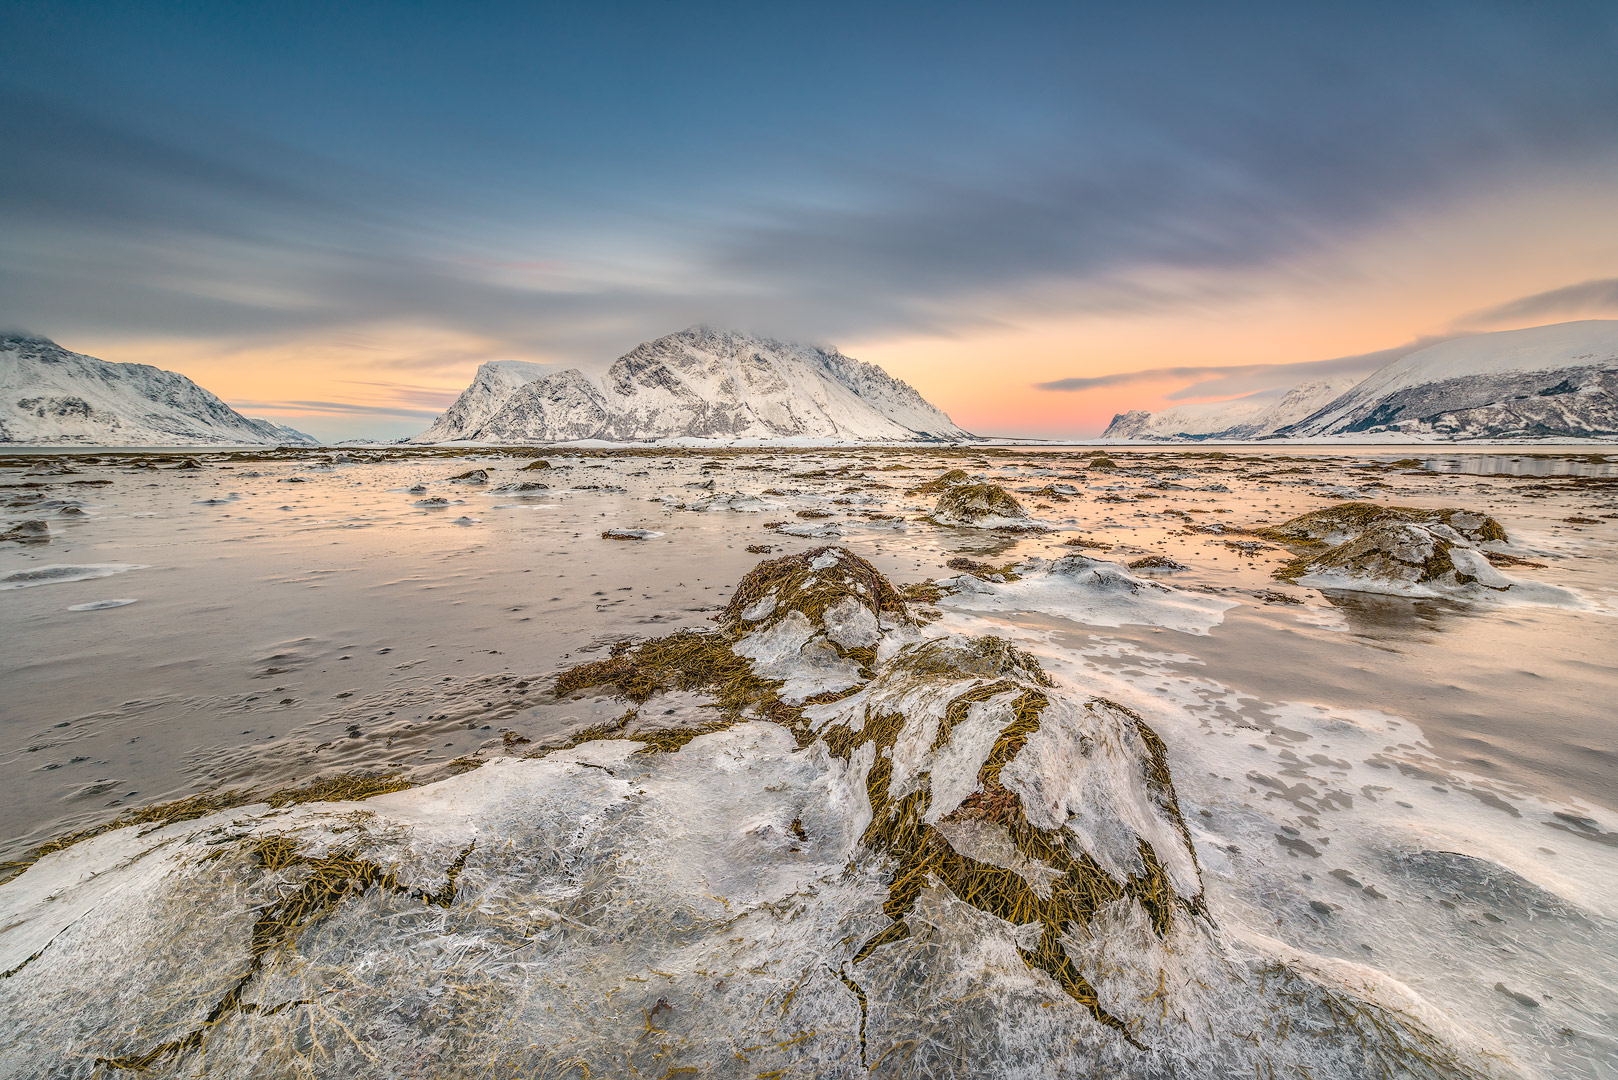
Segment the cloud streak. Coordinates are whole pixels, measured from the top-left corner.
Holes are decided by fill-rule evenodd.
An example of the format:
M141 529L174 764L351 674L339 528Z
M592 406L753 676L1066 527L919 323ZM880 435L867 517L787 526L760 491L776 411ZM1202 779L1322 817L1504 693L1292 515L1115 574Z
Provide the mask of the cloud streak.
M1304 382L1338 376L1363 377L1388 364L1420 349L1448 339L1444 337L1425 337L1391 349L1323 360L1292 363L1155 368L1090 377L1075 377L1034 384L1035 388L1048 391L1079 392L1142 384L1185 381L1189 384L1163 395L1169 401L1231 397L1272 390L1285 390Z
M0 201L13 225L0 243L6 302L25 321L59 337L70 330L208 336L289 334L371 322L411 321L483 334L509 346L575 360L614 355L635 341L704 319L819 340L917 332L945 334L1034 313L1141 313L1205 303L1243 287L1244 276L1283 270L1350 235L1489 181L1524 159L1577 164L1618 148L1618 66L1610 63L1614 18L1575 6L1552 18L1486 5L1474 11L1417 3L1396 19L1317 13L1318 23L1181 11L1185 38L1208 46L1176 51L1147 20L1112 14L1103 25L1072 26L1077 58L1010 32L979 42L977 26L943 24L944 51L981 56L960 86L904 56L843 72L865 111L834 114L818 155L808 129L781 140L736 115L713 118L732 141L680 124L666 136L713 153L712 177L681 158L612 170L610 197L541 199L523 193L533 165L514 136L408 168L386 169L408 140L404 116L364 116L387 143L371 170L347 166L343 139L283 122L280 141L238 134L244 122L195 123L62 88L0 91L0 140L25 167L0 171ZM622 112L598 117L592 138L626 143L578 145L590 168L661 145ZM1030 118L1015 135L972 116L991 76L1012 88L1004 107ZM437 87L452 117L495 105L499 85ZM907 79L934 92L941 117L923 123L893 85ZM791 113L804 111L810 89L748 87ZM880 124L889 149L870 155L864 124ZM1170 75L1148 86L1135 77L1143 59ZM1418 43L1438 38L1452 47L1436 58ZM362 63L345 76L360 84L376 74ZM1069 16L1044 11L1056 38ZM730 171L746 181L704 192ZM740 88L704 85L704 101ZM891 134L933 128L914 143Z
M1498 324L1539 321L1559 316L1609 314L1618 314L1618 277L1591 280L1527 296L1473 312L1456 320L1455 325L1465 327L1489 326Z

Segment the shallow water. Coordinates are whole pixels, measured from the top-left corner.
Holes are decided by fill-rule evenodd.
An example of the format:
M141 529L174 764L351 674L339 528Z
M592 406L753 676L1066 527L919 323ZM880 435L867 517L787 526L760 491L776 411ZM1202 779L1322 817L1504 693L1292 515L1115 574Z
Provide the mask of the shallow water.
M741 575L763 557L838 542L902 583L950 576L946 561L962 555L999 565L1078 551L1115 562L1160 552L1187 569L1149 575L1185 595L1173 618L1036 588L1032 575L987 603L945 598L938 628L1013 635L1061 673L1141 712L1162 735L1219 921L1392 975L1480 1031L1498 1031L1523 1062L1554 1075L1597 1075L1618 1051L1618 993L1611 982L1618 913L1618 647L1618 487L1587 450L1429 454L1413 469L1396 447L1209 451L1108 449L1119 470L1084 470L1084 451L827 450L543 455L555 468L517 471L536 456L313 452L288 456L197 454L190 470L178 455L13 457L0 466L0 531L30 518L50 523L48 542L1 544L0 598L0 766L9 789L0 809L3 858L126 809L215 787L272 787L365 767L433 778L462 755L498 753L503 739L554 740L622 711L610 699L552 700L547 677L619 639L706 625ZM1271 523L1344 499L1480 509L1504 523L1517 555L1545 565L1506 572L1572 592L1574 606L1422 600L1279 585L1269 575L1290 553L1216 528ZM955 466L1017 490L1072 484L1068 501L1018 494L1051 531L1025 535L942 528L921 520L933 500L904 490ZM449 479L476 467L489 472L484 485ZM606 530L644 530L646 539L606 539ZM522 481L550 486L525 493L495 490ZM1111 549L1067 547L1077 536Z

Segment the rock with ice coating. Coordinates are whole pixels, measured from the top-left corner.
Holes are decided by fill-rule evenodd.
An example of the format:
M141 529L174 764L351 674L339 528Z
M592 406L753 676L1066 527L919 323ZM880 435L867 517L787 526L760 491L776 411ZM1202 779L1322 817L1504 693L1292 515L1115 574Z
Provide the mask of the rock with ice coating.
M1500 523L1491 517L1477 512L1450 508L1432 509L1363 502L1344 502L1301 515L1262 532L1266 538L1290 544L1338 544L1359 534L1373 525L1406 522L1428 526L1441 525L1473 543L1506 542L1509 538Z
M971 528L1040 531L1048 526L1029 517L1017 499L998 485L984 483L950 485L940 495L931 514L932 520L942 525Z
M50 541L49 525L45 520L29 519L20 522L0 534L0 541L12 541L22 543L34 543Z
M981 1077L1307 1075L1334 1080L1404 1071L1421 1076L1505 1074L1482 1037L1443 1041L1421 1026L1414 994L1389 1006L1323 972L1226 940L1210 918L1162 743L1138 715L1045 673L1032 657L994 638L923 638L890 584L866 562L834 547L760 565L738 590L714 634L681 634L585 666L636 704L671 689L711 686L720 701L742 676L726 644L799 629L864 663L850 690L801 707L768 696L785 678L757 682L762 721L683 706L695 738L581 736L543 756L500 760L444 781L359 802L245 807L164 825L118 828L47 855L0 889L0 1077L87 1077L136 1068L158 1076L553 1075L951 1075ZM791 664L784 649L745 664Z
M1495 568L1483 543L1505 544L1508 536L1498 522L1485 514L1455 509L1425 509L1350 502L1302 515L1265 532L1266 537L1286 543L1301 551L1299 557L1275 571L1278 578L1309 586L1422 597L1482 598L1514 591L1514 599L1566 605L1577 601L1565 590L1513 581Z
M1087 625L1098 626L1148 625L1201 636L1223 621L1224 612L1237 605L1233 601L1192 593L1140 578L1119 564L1082 555L1072 555L1052 560L1034 559L1020 568L1016 581L989 582L970 574L949 581L950 592L940 602L943 606L978 611L1041 611Z

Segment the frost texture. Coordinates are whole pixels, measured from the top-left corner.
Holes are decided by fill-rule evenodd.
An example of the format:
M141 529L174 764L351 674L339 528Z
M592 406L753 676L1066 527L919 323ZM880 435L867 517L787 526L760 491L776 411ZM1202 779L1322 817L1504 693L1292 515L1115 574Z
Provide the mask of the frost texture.
M1032 657L995 638L925 637L889 583L863 560L835 547L763 563L742 581L715 634L675 636L599 662L573 685L613 684L637 704L657 693L640 664L684 665L687 679L747 680L729 666L743 649L763 655L750 678L770 721L714 715L672 694L678 721L705 730L666 753L631 739L594 739L361 802L242 807L152 830L120 828L55 852L0 888L0 1076L296 1076L850 1076L1481 1076L1493 1074L1476 1036L1440 1038L1414 1019L1419 998L1341 982L1259 942L1232 943L1211 923L1160 739L1132 711L1047 675ZM765 699L790 683L791 658L823 645L860 672L852 690L801 707Z
M1005 583L989 582L968 573L948 582L953 592L941 602L944 606L973 611L1044 611L1090 626L1148 625L1201 636L1224 620L1224 612L1235 606L1232 601L1190 593L1140 578L1119 564L1075 554L1054 560L1033 559L1026 567L1019 567L1019 579Z

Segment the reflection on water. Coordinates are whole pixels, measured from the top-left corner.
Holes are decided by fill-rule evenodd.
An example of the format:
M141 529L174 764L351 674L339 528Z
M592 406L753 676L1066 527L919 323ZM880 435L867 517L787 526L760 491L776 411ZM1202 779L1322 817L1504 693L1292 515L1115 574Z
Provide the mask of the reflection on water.
M1618 476L1618 462L1613 455L1601 453L1587 453L1574 455L1528 454L1497 455L1473 454L1422 457L1422 467L1433 472L1488 476L1546 476L1609 477Z
M27 519L48 523L46 541L0 545L0 573L45 573L48 584L0 592L0 857L139 805L216 786L273 788L334 772L450 769L465 755L494 756L613 720L624 706L609 698L554 698L549 675L622 638L704 626L759 557L842 543L901 585L951 576L956 555L998 564L1083 551L1120 563L1161 555L1187 568L1116 586L1128 597L1068 590L1062 605L971 613L942 601L934 630L1010 636L1073 687L1138 711L1161 737L1218 922L1389 974L1449 1015L1500 1037L1546 1076L1611 1076L1618 1012L1603 960L1618 953L1618 821L1609 811L1618 761L1610 704L1618 693L1611 610L1618 606L1618 526L1605 518L1607 482L1570 478L1613 475L1607 455L1444 451L1418 470L1394 448L1109 449L1113 464L1094 468L1084 451L906 448L620 453L324 450L290 454L0 457L0 532ZM1308 589L1271 578L1293 555L1254 532L1345 498L1472 510L1497 517L1528 561L1509 569L1525 583L1576 589L1588 605L1480 605ZM937 495L911 491L951 467L1009 488L1052 532L1012 535L936 527L924 520ZM1105 612L1154 610L1130 593L1220 612L1208 634L1178 633L1172 620L1104 622ZM517 498L509 484L545 482L543 502ZM606 529L646 529L646 541L608 540ZM112 580L68 570L129 565Z
M1446 621L1475 614L1479 609L1471 605L1439 598L1414 598L1350 590L1321 589L1321 597L1345 617L1348 631L1389 648L1406 642L1429 641L1444 628Z

